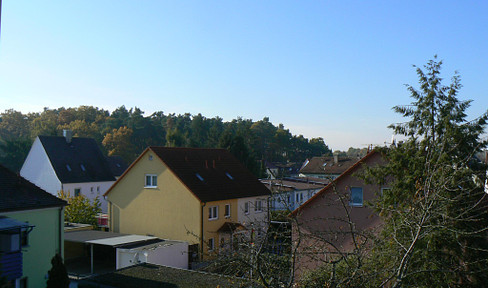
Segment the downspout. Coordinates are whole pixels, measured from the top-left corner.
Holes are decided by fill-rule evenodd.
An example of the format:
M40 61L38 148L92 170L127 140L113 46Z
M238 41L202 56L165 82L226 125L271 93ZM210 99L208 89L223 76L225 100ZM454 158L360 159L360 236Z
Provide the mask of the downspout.
M200 244L201 248L200 253L200 261L203 261L204 242L204 207L206 206L206 202L203 202L203 204L201 207L201 231Z
M64 206L62 206L59 210L59 250L60 250L59 253L64 260L64 248L63 250L64 245L63 241L64 227Z

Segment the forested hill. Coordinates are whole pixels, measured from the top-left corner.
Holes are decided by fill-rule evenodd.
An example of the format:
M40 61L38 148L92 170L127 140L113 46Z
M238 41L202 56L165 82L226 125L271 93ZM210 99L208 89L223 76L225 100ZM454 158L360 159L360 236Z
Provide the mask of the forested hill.
M14 171L19 171L34 139L39 135L61 136L63 129L71 129L74 136L94 138L106 155L120 155L130 164L148 145L179 147L227 148L257 176L262 176L262 164L266 161L301 162L309 157L327 154L331 152L322 138L309 139L291 134L282 124L275 126L266 118L255 122L250 119L238 118L226 123L221 117L207 118L200 114L194 115L187 113L182 115L166 114L160 111L147 116L138 108L126 109L124 105L111 112L91 106L81 106L77 108L44 109L42 112L25 114L11 109L0 114L0 163Z

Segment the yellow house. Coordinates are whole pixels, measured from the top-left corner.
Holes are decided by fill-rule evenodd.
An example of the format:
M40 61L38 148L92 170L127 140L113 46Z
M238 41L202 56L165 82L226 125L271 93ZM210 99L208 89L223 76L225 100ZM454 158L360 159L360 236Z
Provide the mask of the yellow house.
M191 252L206 254L216 252L227 244L237 230L258 232L266 228L264 223L267 217L268 198L271 192L229 152L223 149L178 148L153 147L147 148L105 194L108 201L109 222L110 230L114 232L156 236L160 238L189 241Z

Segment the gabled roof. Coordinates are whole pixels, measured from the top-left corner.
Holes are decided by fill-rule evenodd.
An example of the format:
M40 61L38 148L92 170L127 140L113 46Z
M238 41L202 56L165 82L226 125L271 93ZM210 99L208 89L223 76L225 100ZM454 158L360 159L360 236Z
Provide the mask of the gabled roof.
M334 157L330 156L331 157L314 157L308 161L306 165L301 168L299 172L305 174L333 174L340 175L359 160L358 158L342 157L338 157L336 164Z
M110 189L105 194L109 194L114 187L129 173L131 168L136 164L147 151L152 151L175 175L201 202L205 202L261 196L268 196L272 193L227 150L223 149L191 148L174 148L166 147L152 146L147 148Z
M118 177L122 175L128 167L128 166L121 156L107 156L106 159L108 163L111 170L113 176Z
M0 212L6 212L54 207L59 207L67 205L65 201L58 198L47 192L20 176L1 165L0 166Z
M67 143L66 138L53 136L38 136L40 141L43 146L54 169L57 176L61 183L76 183L95 182L116 181L108 163L96 143L94 139L73 137L70 143Z
M226 149L184 148L175 148L152 146L148 148L153 151L191 191L203 202L216 201L221 200L270 195L270 191Z
M365 156L351 166L339 176L330 183L328 185L318 192L304 203L292 212L289 214L292 216L296 216L299 211L306 207L317 198L322 196L324 193L328 193L330 191L341 181L347 176L357 171L362 165L367 163L370 158L374 155L380 153L374 149Z

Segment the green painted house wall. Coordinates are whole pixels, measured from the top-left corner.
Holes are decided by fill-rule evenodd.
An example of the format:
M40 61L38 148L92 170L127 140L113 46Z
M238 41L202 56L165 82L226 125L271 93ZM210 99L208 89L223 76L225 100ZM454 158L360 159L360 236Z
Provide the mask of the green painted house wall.
M35 226L29 234L27 247L23 247L23 277L28 277L27 283L29 288L46 287L46 276L51 267L51 259L56 253L60 253L63 257L64 234L63 230L64 222L64 209L58 207L54 208L49 208L34 210L30 210L6 213L2 215L28 223Z

